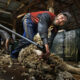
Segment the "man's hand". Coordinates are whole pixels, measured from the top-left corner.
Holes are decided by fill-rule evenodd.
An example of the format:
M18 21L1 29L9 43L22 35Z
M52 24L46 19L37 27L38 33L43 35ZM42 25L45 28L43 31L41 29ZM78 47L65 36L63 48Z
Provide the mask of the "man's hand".
M48 44L45 44L46 54L46 56L49 56L50 54L50 52Z
M43 52L40 53L41 55L39 59L43 59L41 58L46 59L49 57L50 53L50 52L48 44L45 44L44 47L45 50L43 51L44 50L40 50ZM38 55L38 51L36 51L37 53Z
M48 59L48 58L50 54L50 52L48 44L45 44L45 48L46 52L44 54L44 51L40 57L40 59L44 58L42 59Z

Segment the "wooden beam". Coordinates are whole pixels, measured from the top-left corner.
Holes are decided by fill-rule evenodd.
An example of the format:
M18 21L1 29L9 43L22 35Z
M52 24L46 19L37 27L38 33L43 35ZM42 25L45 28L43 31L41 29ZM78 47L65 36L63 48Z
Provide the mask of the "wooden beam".
M41 4L43 8L47 9L47 5L46 2L48 2L44 0L40 0L40 4Z
M8 0L7 5L8 6L10 4L11 0Z
M54 12L53 6L54 8L54 2L56 1L52 0L48 0L47 8L50 12Z
M8 25L12 27L13 27L13 24L10 23L5 21L0 20L0 23Z
M31 3L27 5L26 4L21 8L20 9L20 10L16 12L16 14L20 14L25 12L29 12L29 9L33 6L37 5L39 2L35 0L31 1L33 2L29 2Z
M76 4L76 5L80 10L80 1L78 0L73 0L74 4Z
M34 5L34 6L38 4L39 3L34 1L36 0L33 0L28 6L24 8L24 13L25 12L27 12L25 10L27 10Z
M0 9L0 13L3 13L11 15L11 12L10 12Z
M13 27L12 29L15 33L16 31L16 18L14 16L13 21ZM13 39L15 40L16 39L16 35L14 34L12 34Z
M21 4L20 6L16 11L16 12L23 8L25 5L26 4Z

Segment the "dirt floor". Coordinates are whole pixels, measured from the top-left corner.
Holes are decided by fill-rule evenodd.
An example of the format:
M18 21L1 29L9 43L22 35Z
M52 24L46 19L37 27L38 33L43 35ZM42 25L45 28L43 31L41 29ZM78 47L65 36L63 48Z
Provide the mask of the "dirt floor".
M31 79L29 79L27 72L26 74L27 70L27 69L19 64L15 63L12 67L10 67L6 65L0 66L0 80L31 80L35 80L34 77L31 77ZM80 80L80 75L74 74L73 73L73 77L76 79L74 80ZM51 79L46 79L49 80ZM70 79L65 79L68 80ZM53 80L55 80L54 78ZM45 73L45 75L46 75L46 74ZM39 80L40 80L40 79L39 78Z
M64 70L63 72L62 68L61 70L59 66L60 66L58 62L57 64L54 60L55 63L53 65L51 64L52 62L51 63L47 61L47 62L44 60L40 60L36 58L38 58L36 54L34 56L34 53L29 54L31 55L27 54L27 58L21 58L22 54L17 61L17 59L11 59L10 55L7 54L6 55L2 49L0 52L0 80L80 80L80 75L76 74L71 74ZM71 62L67 62L70 64L74 66L78 64L77 63ZM24 50L20 53L24 52L23 54L25 53ZM63 79L63 76L67 77ZM57 59L56 57L53 58ZM21 62L23 63L20 63ZM58 67L55 67L56 66ZM65 75L66 74L68 75Z
M6 54L5 50L0 50L0 80L80 80L80 68L73 67L78 65L79 64L72 62L67 62L67 64L64 60L63 62L63 59L57 56L55 56L52 52L48 59L47 60L44 56L44 59L40 59L39 60L40 56L33 50L38 48L35 47L37 46L31 45L29 47L25 48L20 51L18 59L12 59L10 56L10 54ZM42 44L40 42L38 43ZM41 40L37 40L39 41ZM72 65L69 65L70 64Z

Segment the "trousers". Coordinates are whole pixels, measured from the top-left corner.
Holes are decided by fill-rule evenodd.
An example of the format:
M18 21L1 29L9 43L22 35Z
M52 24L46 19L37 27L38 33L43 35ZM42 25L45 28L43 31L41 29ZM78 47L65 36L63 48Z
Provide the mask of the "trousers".
M23 29L24 31L23 36L29 38L27 39L33 40L34 36L38 31L37 30L37 24L36 24L32 21L30 17L26 18L23 20ZM17 58L21 49L26 47L30 45L30 42L23 40L25 39L20 39L18 44L16 48L13 50L12 49L11 56L13 58Z

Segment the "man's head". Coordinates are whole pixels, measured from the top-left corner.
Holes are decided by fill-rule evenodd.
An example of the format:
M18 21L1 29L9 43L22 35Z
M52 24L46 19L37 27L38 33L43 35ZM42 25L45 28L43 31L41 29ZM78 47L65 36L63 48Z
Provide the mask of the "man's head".
M67 12L61 12L63 13L59 13L55 18L53 22L54 25L59 26L63 26L68 23L71 17L71 14Z

